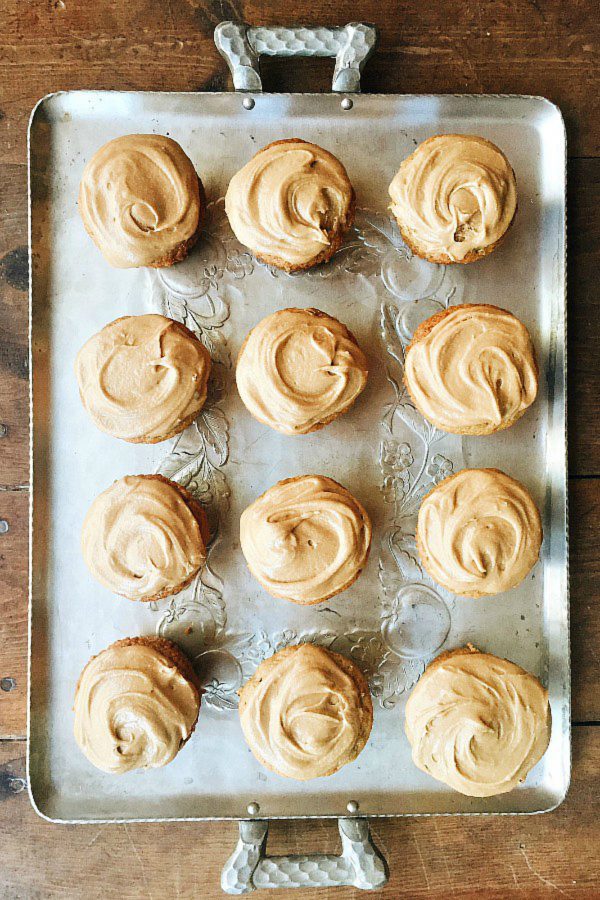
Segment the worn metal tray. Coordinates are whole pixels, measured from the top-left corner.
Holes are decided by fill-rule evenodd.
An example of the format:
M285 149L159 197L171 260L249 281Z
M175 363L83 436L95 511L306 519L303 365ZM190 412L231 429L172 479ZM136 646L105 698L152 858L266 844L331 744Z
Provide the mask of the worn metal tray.
M570 746L565 423L565 132L558 108L540 97L262 94L251 56L236 71L236 87L252 87L251 93L166 93L66 92L44 97L31 116L30 135L33 480L30 651L29 778L32 801L39 813L54 821L343 816L350 810L367 816L454 813L529 813L551 809L563 800L568 786ZM413 766L403 728L404 699L435 651L467 642L516 662L540 676L549 689L554 729L548 752L523 785L509 794L487 799L467 798L439 784ZM532 409L509 431L485 438L448 436L434 430L416 413L402 389L402 351L416 324L448 303L489 302L509 308L528 325L538 351L542 373L539 398ZM287 643L314 639L353 657L369 676L376 712L371 738L358 760L327 779L298 784L265 771L254 759L242 738L236 710L236 691L261 660ZM174 638L194 657L207 690L194 737L170 766L113 778L91 767L73 742L71 705L77 677L89 657L120 637L155 632ZM196 423L170 445L129 445L95 430L79 401L72 363L79 348L90 335L117 316L153 309L184 321L204 338L216 363L210 402ZM206 186L211 208L205 234L187 261L168 270L116 270L107 265L84 231L75 202L85 160L106 140L131 132L169 133L190 155ZM506 151L516 172L520 197L517 221L500 250L475 265L441 268L410 256L387 212L387 188L402 159L424 138L440 132L479 133ZM253 498L282 477L321 471L349 486L364 501L375 526L370 565L350 590L321 606L302 608L269 597L248 574L239 548L238 515ZM230 177L258 148L276 139L296 136L320 143L344 161L356 190L359 206L355 231L330 265L292 277L258 263L233 239L221 201ZM497 465L529 486L543 513L545 539L541 561L521 586L500 597L475 601L457 598L433 584L420 568L414 544L415 517L421 495L453 469ZM136 604L113 596L91 579L79 552L82 517L95 496L119 476L156 470L185 484L206 502L219 529L205 570L189 590L154 605ZM245 334L260 318L278 307L318 306L345 321L369 356L371 373L368 389L352 411L318 433L293 439L274 433L247 415L235 390L232 365ZM273 46L272 30L258 29L252 38L255 55L283 48L304 54L313 47L300 29ZM336 89L357 91L360 55L345 61L338 56ZM224 40L220 49L240 59Z

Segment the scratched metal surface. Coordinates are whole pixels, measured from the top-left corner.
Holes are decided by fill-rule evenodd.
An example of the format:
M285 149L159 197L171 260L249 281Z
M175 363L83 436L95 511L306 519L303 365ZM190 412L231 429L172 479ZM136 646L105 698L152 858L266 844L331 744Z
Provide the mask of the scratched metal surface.
M537 98L430 96L356 96L350 111L333 95L257 95L252 111L234 94L150 94L75 92L50 96L36 109L30 136L33 406L33 509L29 774L32 798L39 812L56 821L89 821L244 816L252 800L267 817L343 815L350 799L367 815L530 812L551 808L563 798L569 778L569 684L565 472L564 129L556 108ZM517 662L540 676L549 687L554 726L549 751L524 784L510 794L484 800L462 797L414 768L403 729L404 699L437 649L469 642ZM493 302L519 314L532 333L544 375L537 404L509 431L485 438L460 438L435 432L413 409L402 389L402 352L416 324L439 309L460 302ZM374 732L359 759L330 778L300 785L263 770L247 750L236 716L237 690L261 660L284 645L311 639L352 656L369 677L375 708ZM89 766L72 739L72 701L77 677L88 658L122 636L159 632L180 642L194 660L206 688L197 732L172 764L163 769L112 778ZM206 342L216 363L209 404L195 425L174 442L147 447L115 441L95 429L81 407L72 370L76 351L89 336L117 316L154 309L186 322ZM204 181L210 203L206 232L188 261L167 271L111 270L85 233L76 209L77 186L86 160L105 140L132 131L168 133L182 144ZM401 160L425 137L442 131L477 132L505 149L518 176L519 217L501 249L477 265L445 268L422 263L407 252L387 211L387 187ZM350 590L319 607L302 608L270 598L247 573L239 548L238 515L251 500L279 478L319 471L345 483L365 504L374 522L373 546L368 568ZM357 224L346 245L328 266L291 277L259 264L232 238L221 203L230 176L260 147L275 139L296 136L316 141L339 156L348 170L358 196ZM521 586L503 596L475 601L457 598L432 583L420 568L414 545L414 522L421 495L452 470L494 464L528 484L544 515L544 557ZM218 534L201 577L182 594L148 606L116 598L93 581L78 552L81 521L92 499L118 476L158 470L188 486L205 502ZM277 435L248 416L236 393L232 368L245 333L268 312L291 305L321 307L346 323L370 357L370 384L354 409L324 430L298 439Z

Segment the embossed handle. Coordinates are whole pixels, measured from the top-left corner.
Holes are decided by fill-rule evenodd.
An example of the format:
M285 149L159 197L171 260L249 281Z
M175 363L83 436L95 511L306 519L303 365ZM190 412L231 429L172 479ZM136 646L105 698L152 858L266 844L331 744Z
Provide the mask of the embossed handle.
M362 23L353 23L336 27L315 27L249 26L228 21L218 24L213 37L218 50L226 60L232 75L235 90L258 92L263 91L259 68L260 55L288 57L336 57L332 87L333 92L359 92L361 71L374 49L378 38L378 32L375 26Z
M226 893L238 895L248 893L260 888L272 888L353 886L365 890L373 890L384 885L388 879L388 869L385 859L372 842L368 821L363 818L339 818L338 824L342 842L342 851L341 855L325 854L282 856L266 856L266 846L268 831L268 822L264 820L244 820L239 823L240 836L236 849L223 868L221 880L221 886Z

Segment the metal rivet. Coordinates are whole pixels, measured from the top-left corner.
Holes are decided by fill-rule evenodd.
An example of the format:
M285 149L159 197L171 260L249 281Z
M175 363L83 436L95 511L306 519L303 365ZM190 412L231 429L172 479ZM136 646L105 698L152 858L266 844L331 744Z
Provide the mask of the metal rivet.
M13 777L8 779L7 784L8 790L15 794L21 792L25 789L26 785L26 781L22 778Z
M358 812L359 808L359 804L356 800L352 800L347 803L347 811L352 814L356 814Z
M0 681L0 689L5 692L10 692L16 688L17 684L16 679L12 677L3 677Z
M259 804L255 800L247 805L247 811L249 815L254 816L258 814L260 810Z
M0 438L6 437L8 432L8 428L6 424L0 423Z
M9 524L6 520L0 519L0 534L3 534L9 531Z
M353 108L353 101L349 98L344 98L341 102L341 107L345 110L349 110Z
M248 110L252 110L253 109L255 105L255 101L252 97L247 97L243 99L243 107Z

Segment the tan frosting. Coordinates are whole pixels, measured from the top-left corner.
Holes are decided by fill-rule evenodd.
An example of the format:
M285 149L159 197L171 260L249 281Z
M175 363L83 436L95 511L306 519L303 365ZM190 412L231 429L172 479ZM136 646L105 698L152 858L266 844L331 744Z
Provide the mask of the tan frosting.
M245 405L254 417L284 434L304 434L346 410L365 387L368 373L368 364L364 355L345 327L335 319L312 309L286 309L266 317L251 331L239 356L236 372L238 390Z
M179 492L173 484L149 476L127 476L117 481L95 499L84 520L81 539L83 557L91 572L100 583L114 592L133 600L143 600L178 587L196 571L205 559L205 549L198 522Z
M477 797L486 797L512 791L546 752L550 735L550 712L547 692L535 677L513 663L488 654L464 650L435 661L429 666L411 693L406 706L405 730L412 749L412 758L417 767L461 793Z
M205 402L211 362L207 349L178 324L163 316L149 314L122 318L111 323L87 341L78 354L75 367L82 402L98 427L116 437L129 441L157 441L172 435L200 411Z
M191 238L199 227L200 199L198 179L192 163L178 144L166 136L133 134L117 138L106 143L93 155L84 168L79 190L79 209L86 229L109 263L120 268L146 266L161 261L179 244Z
M496 146L483 138L466 135L441 135L425 141L404 161L390 185L391 209L410 241L430 254L444 254L452 261L460 261L473 251L490 246L502 237L513 219L517 204L516 184L514 174L506 158Z
M472 305L454 308L432 328L427 335L410 345L405 359L405 380L416 406L427 419L444 431L453 432L457 429L470 428L493 430L519 417L535 400L538 385L537 368L531 339L524 325L509 312L490 305Z
M241 547L250 570L271 595L302 604L317 603L345 589L352 583L366 563L371 539L371 524L363 508L347 490L329 478L316 475L309 475L281 481L267 491L242 513L240 524Z
M429 574L440 584L456 594L473 597L498 594L515 586L526 576L537 560L542 538L541 520L533 499L523 485L500 471L489 469L466 469L441 482L422 502L418 515L417 536L420 555Z
M242 729L247 742L259 762L281 775L298 780L306 780L331 774L356 757L366 742L372 725L372 704L367 690L361 687L361 680L353 677L350 663L318 646L307 644L282 650L261 664L253 677L240 692L239 714Z
M314 144L303 141L285 141L272 144L257 153L231 180L226 194L225 205L230 224L239 241L261 257L277 258L295 266L307 265L330 245L332 233L346 224L353 198L353 190L343 165L331 154Z
M88 760L99 769L112 774L122 774L136 768L154 768L164 766L172 760L193 729L199 711L199 693L172 662L152 647L141 643L112 645L90 661L83 670L77 687L74 705L75 720L74 729L75 739Z

